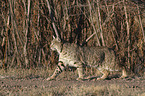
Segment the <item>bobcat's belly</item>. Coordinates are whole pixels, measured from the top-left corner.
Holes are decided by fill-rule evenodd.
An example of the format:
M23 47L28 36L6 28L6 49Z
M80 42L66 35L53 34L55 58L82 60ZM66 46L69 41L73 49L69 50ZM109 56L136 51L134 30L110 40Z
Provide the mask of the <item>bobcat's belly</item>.
M63 62L65 66L69 66L76 67L76 61L68 58L58 58L60 59L58 60Z

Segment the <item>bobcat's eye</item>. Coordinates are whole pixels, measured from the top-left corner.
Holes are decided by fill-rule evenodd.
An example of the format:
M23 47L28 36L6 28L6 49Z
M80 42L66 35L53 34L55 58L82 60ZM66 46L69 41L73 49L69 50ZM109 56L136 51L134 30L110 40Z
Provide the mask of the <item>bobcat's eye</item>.
M50 43L52 44L50 46L51 50L56 50L55 45L54 47L54 43Z

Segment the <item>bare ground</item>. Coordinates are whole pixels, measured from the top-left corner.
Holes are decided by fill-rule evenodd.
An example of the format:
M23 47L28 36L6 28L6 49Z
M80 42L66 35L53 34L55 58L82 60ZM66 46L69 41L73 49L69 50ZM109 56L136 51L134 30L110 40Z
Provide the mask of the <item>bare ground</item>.
M91 80L81 81L77 81L73 78L76 78L76 76L72 77L73 76L68 76L62 75L64 76L59 76L56 80L48 81L47 81L45 75L43 78L43 76L28 74L30 75L15 77L17 78L13 77L0 78L0 96L6 96L4 95L15 96L30 96L28 95L35 96L78 96L145 96L145 77L137 77L139 76L129 77L124 79L118 80L120 79L111 79L109 78L105 80L96 81L95 79Z

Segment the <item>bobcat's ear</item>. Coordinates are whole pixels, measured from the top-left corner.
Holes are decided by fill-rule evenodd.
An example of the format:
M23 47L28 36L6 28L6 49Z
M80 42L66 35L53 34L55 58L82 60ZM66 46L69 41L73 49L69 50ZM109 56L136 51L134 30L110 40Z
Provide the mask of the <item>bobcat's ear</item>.
M57 40L57 41L61 42L61 39L59 37L55 37L53 34L53 39Z
M55 39L55 36L53 34L53 39Z

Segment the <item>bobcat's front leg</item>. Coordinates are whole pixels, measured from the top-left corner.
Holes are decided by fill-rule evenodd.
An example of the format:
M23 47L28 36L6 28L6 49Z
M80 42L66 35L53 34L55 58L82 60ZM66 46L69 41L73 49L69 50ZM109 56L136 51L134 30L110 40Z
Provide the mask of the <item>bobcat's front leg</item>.
M47 78L46 80L52 80L56 78L65 68L64 64L62 63L64 62L59 61L59 62L56 69L55 70L52 76Z

